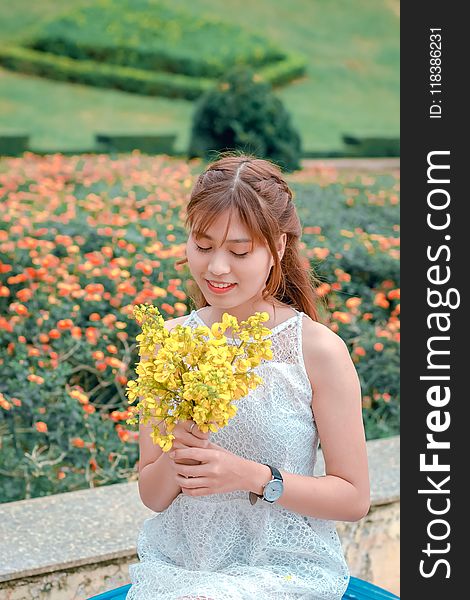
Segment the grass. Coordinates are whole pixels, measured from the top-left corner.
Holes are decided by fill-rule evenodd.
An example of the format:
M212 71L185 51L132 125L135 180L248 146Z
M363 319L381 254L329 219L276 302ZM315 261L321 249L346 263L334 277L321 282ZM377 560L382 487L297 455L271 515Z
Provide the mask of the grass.
M395 0L359 0L352 2L345 0L292 0L288 3L270 0L261 0L251 4L249 10L240 10L239 0L225 0L223 17L215 0L199 0L196 6L192 0L173 0L173 6L237 23L255 32L261 32L287 50L299 51L308 58L307 76L276 92L292 115L293 123L301 133L304 150L333 150L341 148L341 134L348 133L363 136L399 136L399 3ZM37 149L79 149L93 147L93 134L97 131L174 133L178 135L176 149L182 151L187 145L194 104L189 101L140 96L112 90L104 90L76 84L61 83L0 70L0 132L24 131L31 132L31 146ZM18 43L26 30L40 19L51 17L64 11L64 4L58 0L43 0L37 4L17 0L14 4L0 3L0 41ZM75 0L67 6L85 5L89 0Z

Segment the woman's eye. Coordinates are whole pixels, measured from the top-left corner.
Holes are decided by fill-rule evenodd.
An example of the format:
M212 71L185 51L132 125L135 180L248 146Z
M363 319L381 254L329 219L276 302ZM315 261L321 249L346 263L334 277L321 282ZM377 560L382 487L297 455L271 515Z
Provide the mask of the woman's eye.
M211 250L211 248L203 248L196 244L196 247L198 251L203 252L207 252ZM232 252L232 254L238 257L244 257L249 254L248 252L239 254L234 252Z

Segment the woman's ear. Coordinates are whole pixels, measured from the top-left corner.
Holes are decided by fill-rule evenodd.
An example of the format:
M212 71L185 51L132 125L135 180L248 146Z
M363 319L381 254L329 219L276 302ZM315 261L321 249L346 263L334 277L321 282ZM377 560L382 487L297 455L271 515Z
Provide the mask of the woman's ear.
M286 245L287 238L287 234L283 233L280 238L277 249L278 249L279 259L281 261L283 257Z

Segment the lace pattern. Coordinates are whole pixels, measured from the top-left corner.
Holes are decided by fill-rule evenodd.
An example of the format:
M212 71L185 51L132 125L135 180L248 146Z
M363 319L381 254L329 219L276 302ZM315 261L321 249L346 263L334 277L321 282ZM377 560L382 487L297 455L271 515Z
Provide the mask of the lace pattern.
M261 501L252 506L245 491L198 497L179 495L166 510L146 520L139 534L137 547L140 562L128 566L132 584L126 600L248 600L256 598L270 600L334 600L342 598L349 581L349 572L334 522L305 516L290 511L278 504ZM282 470L303 475L313 475L319 441L314 416L311 408L312 390L305 366L302 351L302 325L304 313L296 311L296 315L271 330L273 359L258 366L256 370L265 383L237 402L238 412L225 427L210 436L214 442L247 459L275 465ZM193 327L206 324L194 310L183 324ZM228 343L239 343L235 338Z

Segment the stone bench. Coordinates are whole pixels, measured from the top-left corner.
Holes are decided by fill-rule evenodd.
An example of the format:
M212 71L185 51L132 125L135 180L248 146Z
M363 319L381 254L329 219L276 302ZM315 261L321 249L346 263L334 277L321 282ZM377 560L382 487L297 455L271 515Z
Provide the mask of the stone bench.
M128 564L137 562L136 545L138 533L144 520L154 514L140 500L137 481L31 499L0 505L0 597L5 600L83 600L101 592L129 583ZM371 508L367 516L358 522L337 522L337 528L352 575L373 583L399 595L399 436L367 442L371 487ZM324 475L323 457L320 450L315 475Z

